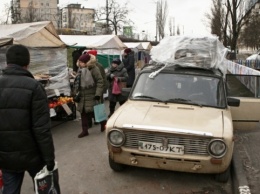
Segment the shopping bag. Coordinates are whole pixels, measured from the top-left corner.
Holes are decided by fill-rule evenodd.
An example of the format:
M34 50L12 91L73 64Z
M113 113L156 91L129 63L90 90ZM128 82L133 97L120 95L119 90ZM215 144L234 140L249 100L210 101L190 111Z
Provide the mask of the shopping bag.
M121 94L121 90L118 83L118 79L116 77L113 82L112 93L113 94L117 95L120 94Z
M96 122L100 122L106 120L107 120L107 116L105 106L104 104L98 104L94 106L94 112L95 120Z
M34 177L35 186L35 190L36 194L60 194L61 192L60 193L59 179L57 162L55 162L55 166L52 172L47 170L47 166L44 166L42 170L36 174L35 179Z

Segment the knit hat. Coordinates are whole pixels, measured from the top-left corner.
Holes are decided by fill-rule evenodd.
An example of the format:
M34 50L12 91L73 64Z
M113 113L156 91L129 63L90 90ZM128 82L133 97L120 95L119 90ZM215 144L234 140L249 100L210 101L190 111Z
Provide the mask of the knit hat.
M89 49L88 54L93 54L91 55L97 56L97 50L90 50Z
M121 60L118 58L114 59L113 59L112 63L114 63L118 65L122 64L121 63Z
M78 60L82 62L87 63L90 59L90 55L88 53L84 53L86 54L81 55Z
M13 45L7 50L6 55L6 63L9 64L14 64L22 66L26 66L29 65L30 61L30 55L29 51L25 46L21 45Z
M130 48L126 48L124 51L124 53L129 54L132 50Z

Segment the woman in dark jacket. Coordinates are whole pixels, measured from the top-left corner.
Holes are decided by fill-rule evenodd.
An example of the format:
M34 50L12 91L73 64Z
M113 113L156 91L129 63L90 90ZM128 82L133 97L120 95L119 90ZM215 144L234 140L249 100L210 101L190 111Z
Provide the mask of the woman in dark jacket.
M108 95L108 99L110 103L109 105L110 111L109 117L114 113L117 101L121 105L126 101L127 97L126 97L121 94L113 94L112 92L114 80L117 79L119 83L120 82L126 82L128 78L127 70L124 67L120 59L114 59L112 62L111 66L107 73L107 78L109 82Z
M133 51L129 48L128 48L124 50L122 62L123 62L125 68L126 68L128 76L127 85L127 87L132 87L133 84L135 79L135 62L134 51Z

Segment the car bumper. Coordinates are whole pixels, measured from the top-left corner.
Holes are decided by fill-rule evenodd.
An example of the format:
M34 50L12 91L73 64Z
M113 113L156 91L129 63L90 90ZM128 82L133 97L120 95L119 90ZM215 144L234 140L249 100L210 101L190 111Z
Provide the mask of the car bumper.
M225 157L221 159L214 159L210 156L201 156L181 155L177 155L171 156L163 154L154 153L146 152L148 153L141 152L138 150L123 148L122 147L121 152L113 151L113 147L110 145L109 153L111 158L114 162L131 166L134 166L148 168L176 171L195 173L221 173L225 171L229 166L232 158L232 154L227 153Z

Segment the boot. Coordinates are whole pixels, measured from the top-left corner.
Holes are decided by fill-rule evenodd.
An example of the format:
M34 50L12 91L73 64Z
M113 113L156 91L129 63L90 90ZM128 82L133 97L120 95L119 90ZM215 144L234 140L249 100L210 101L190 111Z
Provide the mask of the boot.
M101 129L101 132L104 132L106 128L106 121L107 123L106 119L105 121L100 122L101 127L100 131Z
M83 138L81 137L87 136L89 135L88 130L89 126L88 128L88 116L86 112L85 114L84 110L81 114L81 121L82 127L82 131L78 136L78 138Z
M82 131L78 136L78 138L81 138L89 135L88 130L87 129L83 129Z

